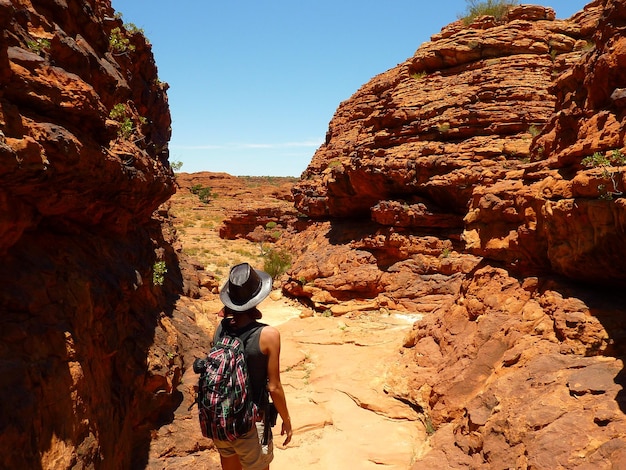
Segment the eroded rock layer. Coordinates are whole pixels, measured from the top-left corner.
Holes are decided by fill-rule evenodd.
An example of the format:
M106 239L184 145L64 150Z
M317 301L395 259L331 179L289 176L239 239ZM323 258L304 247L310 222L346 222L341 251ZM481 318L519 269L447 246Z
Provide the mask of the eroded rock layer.
M316 220L290 244L299 255L283 287L321 311L358 314L361 309L397 310L425 314L405 341L397 368L389 381L389 391L421 408L432 450L416 459L416 468L616 468L626 456L626 402L624 398L624 273L624 166L626 153L624 101L626 4L617 0L596 0L568 20L557 20L552 9L525 5L511 9L505 18L481 17L467 27L460 21L445 27L407 61L374 78L338 107L325 139L294 191L296 207Z
M540 217L551 197L547 192L563 186L562 167L551 172L533 160L549 158L550 147L533 141L551 118L560 95L553 87L574 87L582 77L572 77L574 64L595 51L593 35L602 9L597 4L568 20L556 20L550 8L522 6L512 10L506 22L499 23L488 16L465 28L460 21L445 28L417 51L414 57L373 79L339 107L330 125L325 144L318 150L294 192L297 209L315 218L359 217L373 219L381 226L398 233L437 229L446 232L452 240L462 240L464 250L479 256L504 262L524 271L559 270L562 256L553 255L549 224ZM579 151L578 167L582 158L598 149L586 148L586 154ZM590 188L585 196L597 196ZM556 83L562 72L568 72Z
M180 400L176 387L180 381L186 338L193 335L193 329L180 330L181 312L173 313L175 294L197 291L192 282L184 280L174 247L175 236L166 211L154 212L174 191L174 178L167 161L170 120L165 84L160 83L149 44L141 33L115 16L108 0L71 1L0 0L0 292L0 468L84 468L103 469L142 468L147 461L151 429L169 419Z

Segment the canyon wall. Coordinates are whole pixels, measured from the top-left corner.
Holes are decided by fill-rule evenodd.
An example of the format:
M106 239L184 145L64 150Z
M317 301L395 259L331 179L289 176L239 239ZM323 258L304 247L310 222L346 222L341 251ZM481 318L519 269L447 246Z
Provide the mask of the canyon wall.
M388 392L420 409L430 437L430 452L416 457L414 468L617 468L626 460L626 402L624 396L624 284L625 208L624 189L626 53L626 4L613 0L596 0L568 20L557 20L551 8L524 5L511 9L505 18L482 17L467 26L460 20L445 27L405 62L373 78L337 109L325 138L293 192L296 208L314 221L287 243L297 256L283 289L323 312L357 314L362 309L423 314L399 352L395 373L388 378Z
M165 84L160 82L149 43L133 25L124 25L107 0L67 1L0 0L0 321L0 468L83 468L102 469L143 468L147 462L152 429L170 420L182 398L176 389L182 375L186 337L197 335L191 325L182 333L174 303L179 294L198 295L198 287L193 282L193 268L184 276L185 266L179 264L174 232L165 209L156 211L176 190L168 160L170 117Z
M502 20L483 16L468 26L459 21L447 26L405 62L371 80L337 108L326 138L293 192L297 213L281 209L264 214L265 220L294 225L276 244L295 254L293 267L282 279L284 291L321 311L355 316L361 309L422 314L400 349L387 383L387 392L420 411L431 450L415 457L415 468L618 468L626 460L624 376L624 182L623 172L626 47L626 6L617 0L596 0L569 20L557 20L549 7L520 6ZM188 366L208 345L191 298L203 295L194 267L185 263L164 202L176 191L167 159L170 121L165 84L160 82L149 43L133 25L124 25L107 0L67 1L0 0L0 375L0 468L165 468L165 459L179 455L186 466L210 443L198 438L197 423L187 410L195 377ZM233 224L248 232L256 215L244 212Z

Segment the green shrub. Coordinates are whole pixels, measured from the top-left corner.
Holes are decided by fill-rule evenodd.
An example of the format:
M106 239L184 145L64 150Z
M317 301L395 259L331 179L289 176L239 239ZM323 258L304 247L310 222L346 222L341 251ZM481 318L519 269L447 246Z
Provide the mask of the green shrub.
M610 157L600 152L595 152L592 156L584 158L581 162L584 166L591 168L596 167L600 167L621 166L626 164L626 158L618 148L612 151Z
M119 27L117 27L112 29L109 38L109 46L112 52L119 54L124 54L128 52L132 52L135 50L135 46L131 44L129 39L125 35Z
M126 106L122 103L117 103L112 109L109 114L109 117L114 120L120 121L126 117Z
M153 285L158 286L163 285L165 279L165 275L167 271L166 261L158 261L154 263L153 270Z
M598 184L599 199L612 200L614 196L621 196L623 193L618 188L616 177L619 172L612 168L626 165L626 156L618 149L614 149L609 156L600 152L596 152L591 156L586 157L582 159L581 164L589 168L602 168L601 176L611 182L611 188L604 184Z
M446 122L444 123L442 123L437 126L437 129L439 133L444 133L444 134L450 131L450 123Z
M43 52L49 50L51 44L49 40L44 38L38 38L33 41L27 41L27 47L32 51L39 55Z
M129 138L134 130L134 124L131 118L128 114L126 106L122 103L117 103L112 109L109 114L110 118L119 122L120 126L118 130L118 138ZM141 116L140 119L141 122Z
M465 25L469 25L478 17L486 15L495 17L497 20L501 20L508 12L510 8L519 4L519 1L515 0L466 0L467 6L465 15L461 17Z
M121 139L122 138L128 139L131 135L134 127L131 119L127 117L121 123L120 127L118 131L118 135Z
M263 270L269 274L275 279L287 271L291 267L292 258L290 254L283 250L269 249L264 255L264 266Z
M197 195L198 195L199 199L202 203L207 204L210 202L212 196L211 189L212 188L206 187L200 190Z
M530 136L534 137L538 136L541 132L541 128L533 124L529 127L528 132L532 135Z
M424 71L420 71L422 72L417 72L411 73L410 77L418 81L421 80L427 76L427 73Z
M205 187L200 184L196 184L191 187L190 190L193 194L197 195L200 201L206 204L208 204L212 198L216 197L211 191L211 187Z

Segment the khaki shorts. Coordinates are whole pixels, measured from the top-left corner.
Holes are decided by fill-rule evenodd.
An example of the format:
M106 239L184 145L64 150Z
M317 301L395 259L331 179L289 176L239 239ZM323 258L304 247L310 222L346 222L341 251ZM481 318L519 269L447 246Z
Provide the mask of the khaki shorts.
M256 423L249 432L240 438L233 441L223 441L214 439L214 443L221 456L227 458L237 454L244 470L261 470L267 468L273 459L273 444L271 436L267 445L261 445L264 431L264 423L261 421Z

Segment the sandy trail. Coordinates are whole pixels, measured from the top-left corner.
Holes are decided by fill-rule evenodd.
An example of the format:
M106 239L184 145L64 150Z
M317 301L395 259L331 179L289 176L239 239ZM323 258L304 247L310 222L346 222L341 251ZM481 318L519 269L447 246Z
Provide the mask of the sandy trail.
M343 468L358 470L379 468L408 470L416 456L422 452L426 440L423 426L413 409L384 393L386 378L397 356L403 338L415 320L398 315L385 315L378 312L361 315L355 318L314 317L301 319L299 309L282 299L277 301L268 299L260 306L263 316L263 321L278 328L282 337L281 374L294 427L293 441L285 449L280 433L280 417L275 428L275 457L271 470L313 469L332 470Z
M315 469L324 470L380 468L406 470L410 468L412 460L423 451L426 440L424 428L411 408L384 393L386 377L397 358L404 336L416 319L373 312L352 319L319 317L300 319L301 308L274 292L260 306L264 322L277 327L282 335L281 370L295 432L292 442L285 448L281 447L280 417L274 431L276 448L271 470ZM255 266L259 264L257 245L243 239L222 240L216 227L223 222L224 214L240 206L240 193L250 184L258 185L260 181L234 180L229 177L224 180L208 178L186 182L190 185L200 183L211 187L220 195L208 204L199 204L196 196L187 191L179 191L172 200L175 223L186 251L205 266L206 270L217 275L222 285L229 266L245 261ZM211 470L219 468L217 454L212 452L200 452L178 459L180 466L173 466L174 459L168 460L168 470L192 468ZM216 313L221 308L220 299L197 301L196 322L208 332L212 331ZM196 414L181 412L190 433L198 434ZM274 185L266 182L271 191L265 192L261 204L275 204ZM195 383L197 377L189 370L184 383ZM164 429L165 441L171 438ZM252 189L258 194L259 186Z

